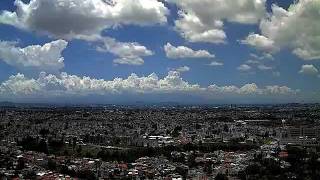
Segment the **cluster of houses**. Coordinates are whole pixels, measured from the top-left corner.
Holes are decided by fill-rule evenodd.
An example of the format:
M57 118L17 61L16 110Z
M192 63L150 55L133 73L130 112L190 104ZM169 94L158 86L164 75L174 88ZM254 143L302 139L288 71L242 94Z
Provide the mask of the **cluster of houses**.
M273 119L267 119L273 112L269 109L265 111L260 110L218 109L183 109L109 109L90 110L86 109L66 110L49 109L43 110L7 110L0 113L1 120L0 125L0 177L23 179L29 177L40 179L72 179L81 175L85 178L92 177L106 179L110 178L159 179L210 179L219 174L226 174L231 178L237 178L238 173L245 170L255 156L260 155L264 158L273 158L279 160L279 156L286 156L286 145L295 145L312 147L319 146L320 134L320 124L296 124L278 118L286 118L281 109L275 110ZM244 150L235 150L221 149L204 152L200 149L186 150L173 150L169 156L158 155L151 157L141 155L132 162L128 162L121 160L104 161L93 153L91 157L75 152L80 149L91 149L119 151L135 148L152 148L156 149L167 147L182 147L190 144L199 147L204 144L216 144L214 143L226 144L230 143L255 145L257 147ZM33 151L24 148L18 143L27 137L35 138L38 142L42 141L48 143L51 139L61 142L61 146L76 149L63 155L50 151L46 153ZM280 161L283 167L291 166L286 162ZM275 116L279 120L274 120Z

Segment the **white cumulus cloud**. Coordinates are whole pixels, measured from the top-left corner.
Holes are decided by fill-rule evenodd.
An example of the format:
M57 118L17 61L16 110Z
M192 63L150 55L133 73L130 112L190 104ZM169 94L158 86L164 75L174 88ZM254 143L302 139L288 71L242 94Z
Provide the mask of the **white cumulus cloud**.
M267 98L292 96L297 94L300 90L294 90L288 87L275 85L262 88L258 87L255 83L246 84L241 87L233 86L235 85L223 86L211 85L207 87L201 87L200 85L190 83L182 79L179 71L169 71L167 77L159 78L157 74L153 73L147 76L142 76L140 77L135 74L132 74L126 78L116 78L112 80L97 79L85 76L81 77L74 75L70 75L66 73L62 73L58 75L54 75L41 72L38 78L29 78L22 74L18 74L10 77L7 81L2 82L0 85L0 99L4 99L12 97L17 98L47 98L70 97L85 97L94 95L105 96L121 96L130 94L139 96L146 95L163 95L168 96L176 94L188 94L194 96L203 98L207 100L212 100L222 98L234 98L263 97Z
M186 66L183 66L176 68L176 71L181 72L186 72L190 71L190 67Z
M165 52L167 57L173 59L193 58L214 58L215 56L216 55L212 54L205 50L194 50L190 48L184 46L180 46L176 47L172 45L169 43L167 43L164 47Z
M15 67L19 69L25 69L23 68L33 69L41 71L50 71L48 72L58 71L64 67L64 59L61 54L63 50L67 47L68 43L63 40L56 40L58 41L53 41L49 43L44 44L43 46L39 45L31 45L23 48L17 47L15 43L3 41L0 41L0 59L10 65Z
M241 41L242 44L245 44L256 47L257 49L262 50L268 52L274 52L278 50L278 49L275 45L273 41L273 40L270 39L258 34L250 34L246 39Z
M263 65L265 64L261 64L257 66L258 69L263 71L272 70L273 68L274 67Z
M84 76L83 78L75 75L70 75L66 73L61 73L58 77L57 75L47 74L43 72L39 75L38 79L29 79L22 74L19 74L12 76L6 81L1 84L0 89L3 94L26 95L34 94L35 95L39 94L47 96L56 95L62 96L69 95L84 95L97 94L102 95L111 94L134 93L158 93L200 91L205 90L196 84L190 84L182 79L179 72L175 71L170 71L167 76L162 79L160 79L154 72L148 76L139 77L135 74L132 74L125 79L119 78L109 81L102 79L96 79Z
M246 72L251 70L252 68L252 67L246 64L243 64L241 65L237 68L239 71Z
M179 15L179 19L175 21L175 26L177 31L187 40L191 42L199 42L220 43L224 43L226 39L226 35L223 29L224 21L239 23L244 24L253 24L258 23L261 18L263 18L266 12L265 4L265 0L220 0L196 0L198 1L190 0L166 0L170 3L174 3L180 8Z
M153 52L145 47L145 46L138 44L140 43L133 42L129 43L125 42L119 42L112 38L104 37L103 36L102 41L103 42L101 46L98 46L98 51L107 52L109 52L119 57L113 61L116 64L138 65L140 65L144 64L144 59L143 61L142 57L149 56L153 55Z
M301 70L300 69L299 73L309 75L317 75L319 71L318 70L314 65L302 65Z
M299 92L299 90L294 90L286 86L281 86L275 85L271 86L267 86L264 88L260 88L254 83L250 83L242 86L243 87L238 87L233 85L229 86L222 86L212 85L208 86L208 91L211 93L215 94L234 95L261 95L265 96L272 95L290 95L295 94Z
M213 61L209 64L207 65L211 66L221 66L225 65L221 62Z
M272 13L261 21L260 25L261 35L250 34L245 41L248 44L263 50L269 50L275 47L286 49L291 49L293 53L299 57L304 60L309 60L320 59L320 29L319 22L320 0L299 0L290 6L287 10L273 4L272 7Z
M274 75L276 68L273 64L274 64L273 57L273 56L267 53L263 53L262 55L252 54L251 52L250 56L250 60L249 58L246 62L245 60L245 64L249 65L253 71L257 70L264 71L268 71L273 73Z
M116 26L129 24L142 25L163 24L167 22L167 16L169 12L162 2L155 0L72 0L31 0L28 4L20 0L16 0L14 4L15 4L17 8L15 12L3 11L0 16L0 23L12 25L19 28L48 34L55 37L70 39L80 35L85 35L100 34L102 30Z
M2 11L0 15L0 23L14 26L21 29L32 31L48 35L55 38L61 38L69 40L74 39L80 39L92 42L105 44L103 49L117 56L113 63L120 64L141 65L145 62L141 57L152 55L152 52L145 47L135 42L119 42L114 39L107 37L102 37L101 33L105 30L119 26L126 25L134 25L145 26L159 24L165 24L167 21L167 17L169 10L165 7L164 3L157 0L72 0L31 0L28 4L20 0L16 0L14 4L17 8L15 12L6 11Z

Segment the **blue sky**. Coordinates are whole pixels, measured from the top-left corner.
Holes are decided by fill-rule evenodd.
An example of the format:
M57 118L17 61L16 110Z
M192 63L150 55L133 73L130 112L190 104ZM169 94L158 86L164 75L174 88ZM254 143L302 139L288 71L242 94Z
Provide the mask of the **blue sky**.
M319 70L320 43L317 39L320 35L317 31L319 24L316 20L320 15L313 10L320 7L320 0L301 0L295 4L291 1L240 0L236 3L228 2L222 7L217 7L215 0L200 0L198 5L190 0L183 2L175 0L160 1L152 0L148 2L144 0L115 0L113 5L108 4L101 6L102 0L85 0L93 6L87 7L79 2L70 7L71 0L41 0L23 1L1 0L0 5L1 10L0 21L0 65L1 99L13 101L39 101L49 102L53 101L97 102L102 103L134 101L148 101L157 102L168 101L204 103L233 103L308 102L319 102L320 76ZM38 48L54 41L60 41L57 46L61 46L58 52L51 50L34 56L23 49L29 46L37 51L43 51ZM41 82L39 76L41 72L54 75L55 82ZM192 19L202 24L193 25L187 21L184 25L185 30L177 25L187 19L180 12L184 12ZM156 85L144 80L154 72L158 78ZM223 32L226 37L222 38L215 35L207 37L208 32ZM105 82L83 82L83 76L93 79L100 79ZM65 73L74 77L63 81L61 73ZM115 78L122 78L120 87L115 86ZM291 21L310 26L308 28L298 27ZM168 52L165 47L168 42L174 47ZM132 73L137 75L135 80L128 80ZM90 13L75 14L74 9ZM174 72L170 81L166 78L170 72ZM208 66L211 62L216 62L220 65ZM63 58L62 68L58 58ZM213 23L223 23L222 27ZM203 55L203 51L213 56ZM218 88L208 88L214 84ZM72 23L73 17L78 23ZM278 25L281 20L285 25ZM59 87L52 88L52 83ZM94 10L102 12L94 14ZM177 56L171 56L167 54L172 53ZM130 44L130 50L125 49ZM46 3L52 4L46 7ZM277 28L272 29L271 25Z

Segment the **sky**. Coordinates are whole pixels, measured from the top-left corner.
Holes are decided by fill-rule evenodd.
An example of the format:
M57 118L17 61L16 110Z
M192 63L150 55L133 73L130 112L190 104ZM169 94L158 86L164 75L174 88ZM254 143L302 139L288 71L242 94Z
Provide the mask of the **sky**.
M320 0L196 0L68 0L0 0L0 100L18 102L73 103L132 103L136 102L155 103L169 102L209 104L240 103L311 103L320 101L320 71Z

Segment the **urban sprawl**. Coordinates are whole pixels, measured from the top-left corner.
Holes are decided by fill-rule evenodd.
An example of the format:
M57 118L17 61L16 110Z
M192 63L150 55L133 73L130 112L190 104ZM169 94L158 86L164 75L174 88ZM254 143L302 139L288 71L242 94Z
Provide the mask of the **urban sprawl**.
M284 104L280 105L181 106L146 106L142 107L110 105L106 106L78 107L68 107L4 106L0 108L0 179L166 179L171 180L194 179L198 180L219 179L320 179L320 106L316 104Z

